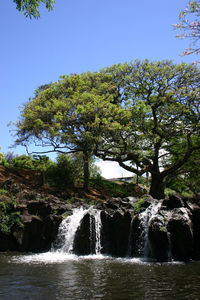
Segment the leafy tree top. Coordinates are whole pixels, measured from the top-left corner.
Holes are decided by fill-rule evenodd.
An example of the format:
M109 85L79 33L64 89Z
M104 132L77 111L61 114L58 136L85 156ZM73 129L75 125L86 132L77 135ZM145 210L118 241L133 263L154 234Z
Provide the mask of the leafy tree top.
M13 0L16 5L16 9L23 13L26 17L38 19L40 16L39 7L41 3L45 4L47 10L49 11L53 9L54 5L54 0Z
M112 76L119 92L117 101L120 113L115 114L116 130L108 126L108 130L104 134L104 140L102 144L99 144L97 155L106 160L117 161L122 167L139 175L150 172L152 177L152 185L155 180L155 188L162 190L162 187L158 184L164 184L164 179L182 166L188 159L193 151L200 148L200 140L196 138L200 136L200 73L198 68L194 65L180 64L174 64L170 61L150 62L146 60L142 62L138 60L130 63L116 65L106 69ZM170 161L170 157L173 153L173 149L177 143L184 149L179 157L175 162ZM156 197L162 197L153 190L152 193Z
M200 72L196 66L184 64L174 64L170 61L149 62L148 60L142 61L137 60L133 62L115 65L100 72L91 73L75 74L64 76L57 82L38 88L35 97L24 105L21 115L21 119L17 124L17 138L16 143L26 145L30 142L40 142L42 146L52 146L52 151L63 152L82 152L87 162L88 156L94 154L106 160L117 161L122 167L139 175L150 172L152 180L150 192L156 199L164 196L164 184L165 178L180 168L186 163L193 152L200 148ZM178 149L177 144L182 148L176 160L170 159Z

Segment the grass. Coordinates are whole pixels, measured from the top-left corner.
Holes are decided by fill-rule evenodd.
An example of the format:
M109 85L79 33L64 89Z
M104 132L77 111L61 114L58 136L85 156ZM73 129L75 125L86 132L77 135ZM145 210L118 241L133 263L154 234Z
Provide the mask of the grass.
M106 195L116 197L125 197L130 195L131 187L130 189L131 184L127 183L119 183L103 179L104 178L98 177L96 178L90 179L90 186L98 190L103 191Z

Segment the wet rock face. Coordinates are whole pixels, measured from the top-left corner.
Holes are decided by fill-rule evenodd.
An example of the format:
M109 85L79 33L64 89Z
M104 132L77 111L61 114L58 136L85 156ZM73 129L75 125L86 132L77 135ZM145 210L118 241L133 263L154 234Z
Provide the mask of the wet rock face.
M184 208L179 208L181 209L176 208L178 209L174 209L173 213L168 223L167 227L170 234L171 249L172 257L176 260L188 260L192 258L193 256L194 243L193 234L193 229L192 222L189 215L188 211Z
M70 214L72 210L72 206L66 204L61 200L51 195L47 198L31 190L20 190L16 196L17 198L16 211L21 213L21 222L23 226L14 225L11 229L11 231L8 235L0 232L0 251L12 251L33 252L37 252L48 251L56 237L59 225L62 220L62 213L68 211ZM10 197L2 196L0 201L4 202L10 199ZM10 184L6 181L6 186Z
M101 240L102 246L102 253L114 256L125 257L127 254L128 245L129 241L130 228L131 220L131 216L129 212L122 214L118 211L112 215L111 215L105 211L103 211L101 215L102 225L102 242Z
M200 207L197 205L195 204L191 206L192 210L192 219L193 231L194 249L193 258L197 260L199 260L200 258Z
M92 244L92 240L90 236L90 231L91 231L90 227L91 225L94 226L94 220L89 219L92 218L88 212L83 218L79 227L75 235L73 246L73 252L78 255L86 255L93 254L94 252L94 245Z
M190 200L184 199L184 201L179 197L173 195L168 199L160 200L156 200L149 196L146 196L139 211L133 209L139 203L137 198L130 197L122 198L112 198L106 202L100 202L93 208L99 213L101 224L99 235L101 242L101 253L103 254L121 257L130 256L142 256L159 261L179 260L184 261L192 259L200 259L200 202L199 198ZM49 250L57 235L59 225L63 219L62 214L66 211L69 216L72 212L73 206L53 196L45 199L38 193L33 193L28 191L19 192L20 200L18 204L18 209L21 213L22 217L23 228L18 227L14 227L9 235L0 233L0 251L7 251L40 252ZM90 213L85 214L82 219L75 235L73 247L73 252L78 255L96 254L96 244L97 240L96 231L95 214ZM9 185L9 181L5 184Z
M24 252L38 252L47 251L50 249L51 243L55 240L57 233L57 229L61 221L61 218L49 215L45 219L41 219L40 217L32 215L31 215L24 217L24 227L15 231L13 231L13 235L17 244L17 248L16 250Z
M177 260L186 261L194 258L195 251L196 247L197 236L200 237L199 233L195 233L195 240L194 237L194 228L192 220L193 218L193 213L189 209L185 207L173 208L171 204L169 209L168 201L163 200L159 208L156 213L153 217L149 216L149 220L147 225L146 244L146 250L143 244L143 254L145 254L150 258L155 259L159 261ZM182 201L173 205L176 206L184 205ZM139 224L136 231L138 230L145 231ZM136 254L141 254L141 248L138 250L136 247ZM142 235L142 231L136 235L141 239ZM144 216L146 212L143 212L143 218ZM135 223L138 223L137 218ZM139 218L139 219L141 223L141 219ZM199 217L198 221L200 221Z
M148 230L149 253L149 257L150 257L159 261L168 261L170 258L170 248L168 234L167 230L163 221L163 219L158 216L155 216L150 222Z
M170 199L160 200L159 203L155 200L146 209L141 211L140 213L133 217L131 225L130 242L131 243L130 252L131 256L144 256L150 259L154 259L158 261L165 261L174 260L187 261L191 259L200 259L200 206L196 203L190 203L189 201L183 200L178 197L173 196Z
M9 235L5 233L0 232L0 251L16 251L18 249L18 245L16 241L14 236L10 235Z

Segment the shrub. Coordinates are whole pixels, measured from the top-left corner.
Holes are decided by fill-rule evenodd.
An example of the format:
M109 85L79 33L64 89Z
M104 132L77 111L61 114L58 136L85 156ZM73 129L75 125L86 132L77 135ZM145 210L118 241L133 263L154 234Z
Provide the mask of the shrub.
M55 186L63 188L66 187L73 187L75 183L75 181L79 176L78 168L77 167L73 162L69 155L63 155L63 154L58 156L57 161L58 162L54 163L47 169L45 174L46 176L47 183L51 185L51 186Z
M134 205L134 214L139 214L141 211L142 210L145 199L144 198L140 198Z
M0 188L0 195L4 195L8 193L8 191L6 189Z
M16 210L17 206L16 202L11 199L8 200L3 202L0 202L0 231L4 233L9 234L14 226L17 226L22 227L23 225L21 221L21 214L20 212Z

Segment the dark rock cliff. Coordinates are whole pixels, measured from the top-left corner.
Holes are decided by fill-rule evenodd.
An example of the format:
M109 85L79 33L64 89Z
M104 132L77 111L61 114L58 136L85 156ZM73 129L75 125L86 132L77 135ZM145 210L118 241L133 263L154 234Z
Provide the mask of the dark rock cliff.
M94 206L95 210L100 210L101 228L100 236L101 240L101 253L104 254L120 257L131 256L144 256L148 259L154 259L159 261L180 260L184 261L200 258L200 196L189 199L182 199L174 195L168 199L156 200L147 195L140 199L132 197L120 198L112 198L107 201L99 201ZM5 182L6 188L14 190L12 192L16 201L16 207L14 207L14 211L20 212L21 226L17 224L12 225L9 232L0 231L0 251L43 252L49 250L57 235L59 225L65 216L72 214L73 208L81 205L90 206L79 199L70 204L69 198L61 198L54 195L44 195L38 191L29 189L22 188L18 185L11 182ZM94 216L85 214L77 230L74 240L74 253L81 255L91 254L95 253L95 236L91 238L91 228L95 228L95 223ZM7 201L8 197L0 195L0 202L3 203Z

